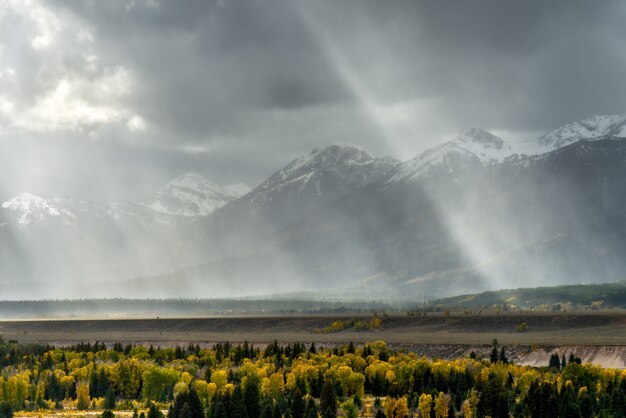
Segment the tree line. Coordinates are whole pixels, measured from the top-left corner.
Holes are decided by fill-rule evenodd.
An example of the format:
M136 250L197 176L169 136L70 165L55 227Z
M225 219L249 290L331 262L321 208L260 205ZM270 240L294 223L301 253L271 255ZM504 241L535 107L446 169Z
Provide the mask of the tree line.
M279 343L275 341L262 347L245 342L240 344L221 343L205 349L196 345L168 347L91 343L62 347L0 342L0 418L10 418L15 411L66 410L101 410L104 418L111 418L117 410L133 410L135 418L161 418L163 414L173 418L323 418L368 416L377 418L428 417L622 417L626 406L626 372L581 364L580 359L552 357L547 367L537 368L512 364L496 340L489 356L480 359L476 354L452 360L431 360L412 353L389 349L383 341L357 346L351 343L341 347L323 348L311 343Z

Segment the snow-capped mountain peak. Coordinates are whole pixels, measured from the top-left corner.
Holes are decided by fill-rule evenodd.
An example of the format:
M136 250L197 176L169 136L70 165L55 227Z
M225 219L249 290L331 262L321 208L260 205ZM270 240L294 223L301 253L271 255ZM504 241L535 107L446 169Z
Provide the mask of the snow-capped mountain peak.
M470 128L465 130L459 134L454 141L466 144L479 144L483 146L483 148L490 149L501 149L504 144L504 140L501 138L483 129L479 128Z
M403 181L415 181L425 176L446 174L451 173L460 167L464 167L470 164L480 164L480 159L471 151L465 148L463 143L460 144L456 141L449 141L425 151L414 158L402 164L394 175L387 180L387 184L391 184Z
M6 210L12 215L11 217L17 220L17 224L24 229L28 228L32 224L41 221L44 217L57 216L61 215L60 208L50 199L45 198L28 193L21 193L21 194L3 203L2 208Z
M101 217L106 215L107 209L103 206L97 203L78 199L57 197L50 198L38 196L28 193L23 193L5 202L1 205L6 217L21 229L29 230L33 227L41 223L51 220L57 221L67 226L74 225L79 218L85 215L90 216Z
M484 164L488 164L502 161L506 158L514 153L512 145L501 138L483 129L477 128L469 128L460 133L452 142L475 155Z
M378 159L373 157L366 151L358 147L352 146L330 145L323 148L316 148L307 155L294 159L282 169L275 173L252 192L259 192L278 187L284 187L291 183L297 183L301 185L316 183L316 193L323 193L318 182L319 178L330 174L341 178L345 181L351 182L350 178L354 176L354 172L359 172L359 182L364 184L376 176L379 166L390 166L389 158Z
M470 128L465 130L454 139L427 150L401 165L396 173L387 182L393 183L404 180L412 181L420 178L425 175L450 173L466 166L473 160L478 159L483 166L501 163L510 157L517 155L522 157L543 155L578 141L600 139L609 137L620 138L626 138L626 115L597 115L584 120L569 123L553 130L536 139L516 142L509 142L485 130L478 128Z
M271 207L275 202L288 201L308 201L303 206L312 207L332 198L364 186L373 181L389 175L400 162L390 157L377 158L372 156L366 151L358 147L350 145L330 145L322 148L317 148L308 154L297 158L275 173L248 194L250 201L249 206L252 213L257 214Z
M614 137L626 137L626 115L596 115L587 119L568 123L549 132L538 138L537 142L552 149L557 149L583 139L595 139L609 136Z
M215 183L198 173L188 173L178 177L163 187L155 194L142 199L140 203L158 212L174 215L179 215L188 217L205 216L228 203L242 196L236 189L225 187Z

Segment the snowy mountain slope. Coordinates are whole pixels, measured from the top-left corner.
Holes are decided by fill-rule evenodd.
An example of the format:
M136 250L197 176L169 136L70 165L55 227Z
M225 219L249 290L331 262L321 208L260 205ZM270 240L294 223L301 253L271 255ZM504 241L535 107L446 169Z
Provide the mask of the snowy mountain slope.
M397 171L387 180L387 184L391 184L403 181L417 180L429 176L434 176L450 174L459 169L473 165L481 165L482 161L476 154L454 142L450 141L430 149L424 152L413 159L401 164Z
M252 188L246 184L242 183L237 183L231 185L225 186L225 188L231 191L236 195L239 196L243 196L252 190Z
M484 166L500 164L510 158L515 158L522 161L546 154L577 142L595 140L606 138L626 138L626 115L605 115L596 116L580 121L568 123L547 133L536 139L516 142L506 141L482 129L476 128L471 128L464 131L454 139L425 151L414 158L400 165L397 172L388 180L388 184L409 179L416 181L426 176L450 174L474 164L478 161Z
M81 199L62 197L43 197L28 193L23 193L1 204L0 209L2 223L26 232L39 228L56 227L78 228L79 225L85 226L90 223L105 224L118 228L132 227L153 230L169 229L191 222L195 217L207 214L233 200L246 190L246 186L242 184L234 185L232 190L218 185L197 174L190 173L174 180L166 185L153 195L140 202L119 201L103 204Z
M293 222L298 222L319 208L344 195L390 175L400 162L390 157L376 158L359 148L353 146L331 145L326 147L315 149L310 153L293 160L243 197L199 220L188 233L194 238L189 253L194 254L192 263L202 262L210 258L240 254L253 251L272 234Z
M587 139L595 139L609 136L614 137L626 137L626 115L595 115L593 117L579 121L569 123L551 131L543 135L537 139L537 143L545 146L551 150L557 149L580 140Z
M173 215L157 211L138 203L126 201L116 201L109 204L109 213L117 227L123 229L131 227L134 228L150 230L166 230L175 228L181 225L188 224L193 219L185 216Z
M352 146L331 145L326 147L314 149L310 154L297 158L292 161L282 169L278 171L249 193L251 212L256 213L273 205L278 199L291 199L295 197L307 197L313 199L323 196L338 196L346 192L363 186L374 180L388 175L399 162L391 157L379 158L374 158L363 149Z
M100 220L108 217L108 208L97 203L78 199L57 197L49 198L38 196L28 193L23 193L6 202L1 205L4 215L8 222L14 223L17 227L25 231L29 231L38 226L50 221L70 227L75 225L80 222L84 222L88 220Z
M551 283L573 280L611 280L626 271L623 255L626 250L626 156L625 117L605 116L568 124L536 139L522 142L508 142L484 130L474 128L401 164L392 158L375 158L359 148L333 145L295 159L239 199L204 178L193 174L174 180L145 202L118 202L102 204L76 199L47 198L23 194L0 205L0 279L74 277L84 281L156 274L192 265L206 266L193 275L206 289L226 289L236 282L238 290L261 292L277 286L350 286L368 282L376 295L383 288L401 295L445 292L472 287L533 281ZM204 217L198 214L215 206L203 205L218 194L217 204L233 199Z
M223 187L196 173L188 173L177 178L163 187L156 193L143 199L138 202L157 212L188 217L205 216L232 201L240 197L246 185L235 185L235 187Z

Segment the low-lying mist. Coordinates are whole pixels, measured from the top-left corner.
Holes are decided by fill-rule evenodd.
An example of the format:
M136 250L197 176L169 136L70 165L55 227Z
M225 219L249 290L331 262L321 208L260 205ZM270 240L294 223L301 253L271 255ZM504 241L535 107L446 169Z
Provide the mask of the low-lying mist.
M417 176L399 176L408 166L391 160L366 181L348 185L341 179L355 174L339 164L314 170L318 193L272 189L261 187L210 214L190 222L164 224L141 222L136 218L86 213L70 225L52 221L25 233L5 221L2 225L0 280L1 299L113 297L136 298L213 298L274 295L297 292L311 292L318 297L336 296L344 299L421 301L444 296L494 289L573 283L617 281L626 278L626 185L626 141L608 139L594 142L579 142L542 156L508 159L500 164L484 165L471 155L459 161L449 158Z

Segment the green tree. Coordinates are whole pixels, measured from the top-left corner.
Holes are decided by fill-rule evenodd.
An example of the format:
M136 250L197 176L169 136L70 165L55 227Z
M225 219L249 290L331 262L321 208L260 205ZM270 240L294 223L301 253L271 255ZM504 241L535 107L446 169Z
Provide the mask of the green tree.
M106 392L103 405L105 409L110 410L111 410L115 409L116 405L116 398L115 393L111 386L110 385Z
M115 418L115 416L113 412L107 409L106 409L103 413L99 415L99 418Z
M260 418L272 418L273 414L273 410L272 405L270 402L265 402L262 408L261 409L261 413Z
M243 394L244 401L245 407L248 417L253 418L259 417L261 413L260 401L260 397L259 382L257 376L249 376L246 382Z
M320 398L320 408L322 412L324 418L335 418L337 409L337 396L335 390L335 386L331 380L327 379L322 386Z
M148 412L147 418L164 418L163 413L157 408L156 404L152 403L150 403L150 406Z
M196 391L192 388L179 392L169 410L168 418L183 418L183 409L186 409L185 414L190 415L184 418L204 418L204 413L202 403Z
M240 385L237 385L234 390L231 400L231 418L248 418L248 416L245 403L244 403L242 390Z
M13 411L10 404L7 402L2 402L4 403L0 403L0 418L13 418Z
M490 356L490 362L495 364L496 363L497 363L499 356L498 346L498 342L497 339L494 339L492 344L493 346Z
M303 418L306 411L306 404L302 394L299 389L296 389L294 396L291 403L291 416L294 418Z

